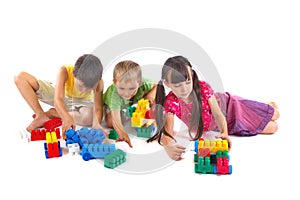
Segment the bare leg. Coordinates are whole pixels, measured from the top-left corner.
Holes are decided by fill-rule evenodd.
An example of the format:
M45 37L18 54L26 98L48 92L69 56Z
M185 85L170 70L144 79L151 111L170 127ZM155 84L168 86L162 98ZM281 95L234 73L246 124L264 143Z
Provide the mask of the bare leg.
M27 131L31 132L31 130L33 130L37 128L42 127L45 121L49 120L49 118L45 113L42 108L35 92L39 89L39 85L37 79L33 76L25 72L22 72L13 78L18 89L25 100L30 107L34 112L36 116L35 118L27 128Z
M70 114L73 118L76 124L80 125L81 126L90 126L92 125L93 117L93 108L82 107L77 111L71 111L69 112Z

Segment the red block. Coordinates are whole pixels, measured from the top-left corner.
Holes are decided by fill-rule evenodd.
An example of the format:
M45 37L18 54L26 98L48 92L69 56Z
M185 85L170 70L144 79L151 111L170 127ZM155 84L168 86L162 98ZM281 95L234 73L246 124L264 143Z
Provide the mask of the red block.
M60 133L60 129L58 128L54 128L56 129L40 129L32 130L31 133L31 141L46 140L46 132L51 132L55 131L56 135L56 136L59 140L61 138Z
M62 125L62 121L61 118L54 118L50 120L49 120L44 123L44 128L49 129L57 128L58 127Z

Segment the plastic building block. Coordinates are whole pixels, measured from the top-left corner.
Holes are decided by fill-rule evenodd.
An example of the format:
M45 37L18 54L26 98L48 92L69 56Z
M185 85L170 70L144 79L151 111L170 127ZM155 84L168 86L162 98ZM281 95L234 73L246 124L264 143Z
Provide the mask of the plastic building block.
M111 169L115 168L120 165L126 161L126 153L120 149L116 150L115 152L111 153L106 156L105 155L104 162L104 166L107 168L111 168Z
M56 137L59 139L61 138L60 133L60 129L58 128L54 128L56 129L40 129L32 130L31 133L30 140L33 141L46 140L46 132L54 132L56 133Z
M132 113L134 113L136 109L136 107L134 106L128 106L126 109L126 113L125 113L127 117L132 117Z
M226 157L218 157L217 159L217 163L215 167L217 175L218 174L231 174L232 172L232 167L233 166L229 165L229 159Z
M50 120L49 120L44 123L44 128L49 129L57 128L58 127L62 125L62 121L61 118L54 118Z
M60 147L60 143L57 139L56 134L55 132L46 132L46 142L44 144L45 154L46 158L50 158L63 156L62 155L62 149Z
M198 161L199 162L195 164L195 169L194 167L195 173L210 174L214 174L214 167L211 163L210 161L210 157L199 157Z
M148 119L155 119L155 114L154 110L148 110L145 115L145 118Z
M224 150L228 151L228 141L226 140L210 140L206 139L204 140L202 139L198 141L198 150L197 152L200 157L201 149L210 149L210 153L215 153L219 150L225 151ZM205 150L206 153L207 150Z
M151 138L149 137L151 137L153 132L154 132L155 127L152 125L151 126L145 127L135 128L137 132L137 137Z
M80 147L78 143L74 143L70 144L67 144L67 147L69 151L69 153L73 155L81 153L80 152Z
M116 140L116 139L120 137L118 135L116 131L117 130L112 129L111 131L110 129L109 138L110 139Z
M84 144L83 149L82 147L82 152L81 152L83 160L87 161L91 159L102 158L103 158L108 154L112 153L112 152L116 151L115 144Z
M72 129L67 130L66 133L66 144L78 143L80 146L80 148L82 148L84 144L101 144L106 137L104 134L101 130L91 129L90 129L86 127L82 127L82 128L76 131L75 131Z

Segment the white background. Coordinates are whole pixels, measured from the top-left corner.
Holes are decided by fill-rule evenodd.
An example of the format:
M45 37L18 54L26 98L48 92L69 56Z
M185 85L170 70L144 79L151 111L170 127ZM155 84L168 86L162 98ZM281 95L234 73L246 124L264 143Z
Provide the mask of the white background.
M296 149L299 139L298 121L299 105L298 95L299 75L296 71L300 64L299 55L300 51L299 4L295 1L284 0L280 1L212 1L159 1L155 0L149 1L93 1L12 1L0 2L0 59L1 71L0 75L1 109L1 162L0 167L1 199L27 198L32 199L74 198L79 199L103 198L122 199L157 199L168 198L201 199L206 197L214 199L221 198L227 199L280 198L296 198L299 178ZM212 59L220 74L226 91L248 98L264 101L276 101L281 112L281 117L278 121L280 128L276 135L258 136L247 138L231 138L234 142L231 157L233 168L233 174L229 176L199 175L194 173L192 161L186 159L158 172L144 175L129 175L110 170L106 170L96 162L83 162L80 158L47 160L36 152L40 150L36 144L23 144L17 135L20 128L30 121L31 111L16 89L13 78L19 71L27 71L39 77L55 81L56 70L63 64L73 63L80 54L92 52L101 43L120 33L140 28L157 28L168 29L183 34L198 43Z

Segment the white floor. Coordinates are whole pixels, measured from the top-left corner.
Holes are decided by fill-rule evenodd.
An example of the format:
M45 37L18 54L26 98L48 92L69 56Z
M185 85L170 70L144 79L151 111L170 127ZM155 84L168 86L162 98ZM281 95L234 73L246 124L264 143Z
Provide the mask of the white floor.
M289 191L296 191L297 175L297 155L295 139L287 138L288 133L286 133L283 121L279 132L273 135L259 135L252 137L231 137L233 144L230 154L230 163L233 167L233 173L229 175L202 175L194 173L193 156L193 143L188 143L184 140L185 145L189 144L183 160L176 162L171 161L160 146L154 143L148 145L144 139L131 135L134 148L130 148L123 142L116 144L117 148L123 149L127 154L127 162L113 170L105 168L101 159L97 160L84 161L80 155L74 155L66 154L58 158L46 159L44 154L43 141L36 141L28 142L21 138L18 131L10 132L5 144L2 150L2 165L8 165L11 170L2 173L9 188L16 188L14 193L12 189L9 195L18 197L20 192L34 199L46 195L45 200L58 195L65 198L69 197L70 193L76 193L77 198L100 198L104 193L109 196L123 198L137 197L137 193L143 195L155 197L158 191L162 197L166 198L170 196L184 198L192 198L218 196L225 198L237 198L246 193L245 199L251 199L255 197L279 196L291 196L290 192L286 193L287 186ZM16 127L20 130L25 127L26 121L23 125ZM177 192L167 191L173 188Z

